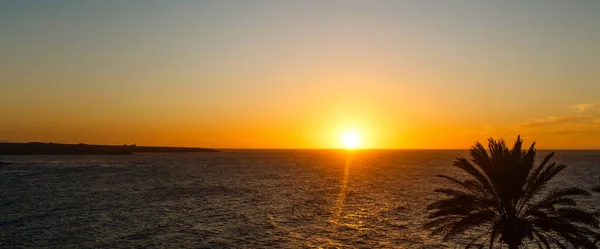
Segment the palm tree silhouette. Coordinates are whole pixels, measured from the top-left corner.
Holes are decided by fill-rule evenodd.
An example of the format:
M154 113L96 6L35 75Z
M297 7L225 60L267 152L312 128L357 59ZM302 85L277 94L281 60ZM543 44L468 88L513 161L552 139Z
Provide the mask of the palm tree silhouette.
M594 230L599 224L593 213L579 208L573 197L588 196L588 192L578 188L561 188L550 191L545 190L547 183L567 166L549 162L555 153L548 154L539 164L535 163L536 150L534 142L528 150L522 150L522 141L519 135L512 149L508 148L504 140L489 139L488 152L481 143L477 142L470 150L471 161L458 157L453 165L466 173L470 177L464 180L444 175L438 175L452 182L455 188L441 188L434 191L443 194L447 197L429 204L427 208L430 220L424 227L431 230L431 235L443 235L443 239L447 240L462 235L475 228L484 229L485 232L475 236L469 235L471 241L466 248L477 245L482 248L489 243L489 248L493 248L494 243L507 244L510 249L518 248L526 242L531 242L539 248L550 248L554 245L564 249L569 244L576 248L595 248L594 238L598 236Z

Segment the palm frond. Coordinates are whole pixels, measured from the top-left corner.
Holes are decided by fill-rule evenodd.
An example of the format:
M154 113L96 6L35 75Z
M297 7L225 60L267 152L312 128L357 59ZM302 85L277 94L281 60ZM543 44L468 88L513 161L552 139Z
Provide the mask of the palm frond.
M447 240L463 233L470 228L477 227L485 223L489 223L493 222L496 216L494 212L489 210L484 210L480 211L473 212L461 218L455 222L450 224L446 232L445 233L444 240Z
M462 181L452 177L444 175L437 175L437 177L443 178L448 180L459 186L463 187L464 190L467 190L475 194L490 194L490 193L486 191L484 186L479 182L474 180L470 180L470 179Z
M550 243L546 237L546 236L541 233L538 231L534 229L533 231L533 235L538 238L539 241L544 244L545 249L551 249L551 247Z
M534 203L529 205L529 209L528 207L526 213L535 210L544 209L544 208L548 209L552 209L557 205L572 206L576 206L576 201L567 197L578 196L589 196L589 192L578 188L565 188L563 189L558 189L553 191L540 200Z
M551 164L538 167L532 174L529 178L527 183L525 187L525 192L523 197L520 202L520 205L523 205L528 202L534 197L542 191L547 183L555 176L563 170L567 165L558 165L555 163L551 163Z
M487 194L493 197L497 196L495 189L492 183L485 174L470 163L467 159L463 158L457 158L453 165L454 166L462 170L473 177L475 181L479 182L479 183Z

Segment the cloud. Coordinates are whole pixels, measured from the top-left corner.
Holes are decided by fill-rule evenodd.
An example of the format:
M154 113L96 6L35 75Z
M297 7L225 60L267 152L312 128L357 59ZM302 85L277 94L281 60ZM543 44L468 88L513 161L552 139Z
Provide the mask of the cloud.
M516 128L525 134L548 135L565 135L569 134L594 133L600 132L600 118L590 115L583 115L580 114L576 115L553 117L549 117L531 121L533 122L523 123Z
M455 134L465 137L475 137L479 139L483 137L510 137L517 134L534 139L541 138L558 141L562 141L566 144L571 143L580 143L575 141L560 140L563 139L571 139L573 138L582 139L581 143L593 144L598 148L600 139L600 111L600 103L589 103L584 104L569 106L576 109L576 113L536 118L533 118L528 121L517 123L498 125L493 126L491 125L480 126L462 130Z
M595 122L595 118L591 116L587 115L571 115L573 116L553 117L549 117L542 119L535 120L531 122L523 124L523 127L533 128L537 128L551 126L561 125L565 124L590 123Z
M591 108L597 105L596 103L585 103L581 104L574 105L571 107L575 108L576 112L578 113L582 113Z
M552 131L546 133L551 134L555 134L559 135L566 134L588 133L593 132L598 132L600 131L600 127L587 127L589 128L573 129L567 129Z

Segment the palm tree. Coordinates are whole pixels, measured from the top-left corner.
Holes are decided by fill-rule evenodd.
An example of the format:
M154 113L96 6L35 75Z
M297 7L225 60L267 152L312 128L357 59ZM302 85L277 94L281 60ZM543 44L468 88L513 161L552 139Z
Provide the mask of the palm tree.
M522 141L519 135L512 149L508 148L504 140L489 139L488 152L481 143L477 142L470 150L471 161L458 157L453 165L466 173L470 177L463 179L442 175L438 176L452 182L455 188L441 188L434 191L446 195L445 199L435 201L427 206L430 221L423 227L430 230L432 235L443 235L443 239L447 240L459 236L466 236L465 232L477 228L486 230L481 235L469 236L471 241L466 248L477 245L481 248L488 244L491 249L495 243L507 244L510 249L515 249L528 242L540 248L550 248L554 245L564 249L569 244L576 248L596 248L593 241L597 234L594 230L599 224L593 213L579 208L573 197L589 196L588 192L578 188L559 188L549 191L545 190L548 182L567 166L549 161L555 153L550 153L537 165L535 161L536 151L534 142L528 150L522 150Z

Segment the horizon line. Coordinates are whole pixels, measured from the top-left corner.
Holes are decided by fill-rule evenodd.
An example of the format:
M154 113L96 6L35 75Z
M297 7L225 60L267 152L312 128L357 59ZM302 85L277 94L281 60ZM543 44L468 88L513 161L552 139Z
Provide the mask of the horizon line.
M68 144L76 144L99 145L119 146L128 145L155 147L169 147L192 148L219 149L217 150L358 150L356 151L365 150L469 150L471 147L463 148L465 147L457 148L375 148L377 147L369 148L363 148L349 149L338 147L312 147L314 148L306 147L220 147L200 146L178 145L155 145L157 144L150 145L133 143L129 144L125 143L121 144L112 144L90 143L81 142L77 143L69 142L40 141L19 142L15 141L0 140L0 143L45 143ZM539 148L538 146L537 150L575 151L598 151L600 148Z

